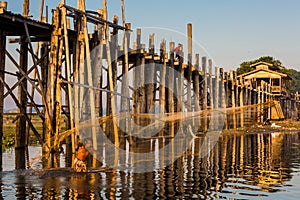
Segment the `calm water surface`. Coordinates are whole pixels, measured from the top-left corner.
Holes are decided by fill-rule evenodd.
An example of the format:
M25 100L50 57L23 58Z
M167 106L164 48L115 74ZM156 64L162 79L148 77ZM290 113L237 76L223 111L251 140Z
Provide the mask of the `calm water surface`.
M100 172L83 174L75 173L67 169L42 171L40 162L32 160L32 169L19 171L11 170L14 166L13 152L5 152L4 157L4 169L0 177L1 190L0 199L202 199L206 198L213 199L300 199L300 133L268 133L265 134L231 135L221 136L217 144L206 157L200 158L201 139L195 139L188 150L172 164L162 169L158 168L152 172L142 173L135 173L129 168L124 170L112 169L104 169ZM30 147L31 156L39 155L40 147Z

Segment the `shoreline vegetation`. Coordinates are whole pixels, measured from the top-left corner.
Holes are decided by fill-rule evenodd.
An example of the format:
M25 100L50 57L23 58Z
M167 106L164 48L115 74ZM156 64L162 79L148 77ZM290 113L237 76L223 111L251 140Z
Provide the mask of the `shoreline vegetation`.
M222 133L223 135L242 134L252 134L261 133L284 132L300 132L300 121L293 119L286 119L288 120L276 121L272 121L267 125L263 125L255 123L250 126L237 128L235 129L223 130ZM7 149L13 148L15 143L15 135L16 129L15 116L11 115L4 115L3 137L2 142L2 151L5 151ZM39 133L42 134L42 130L43 126L42 121L38 116L32 116L32 120ZM32 131L30 131L28 143L31 145L39 145L39 143ZM65 115L61 123L65 123ZM62 126L65 127L67 126Z
M300 121L299 121L295 119L285 119L287 120L275 121L270 121L270 124L266 125L262 125L258 123L252 125L247 127L242 127L234 129L224 130L223 129L222 134L248 134L263 133L282 132L300 132Z

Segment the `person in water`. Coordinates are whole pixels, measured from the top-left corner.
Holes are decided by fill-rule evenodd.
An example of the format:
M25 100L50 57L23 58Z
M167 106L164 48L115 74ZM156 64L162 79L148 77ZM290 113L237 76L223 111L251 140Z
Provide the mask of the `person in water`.
M83 143L80 142L78 145L77 149L75 150L77 150L76 157L74 160L74 168L76 172L87 172L87 170L86 159L89 154L89 152L86 148Z

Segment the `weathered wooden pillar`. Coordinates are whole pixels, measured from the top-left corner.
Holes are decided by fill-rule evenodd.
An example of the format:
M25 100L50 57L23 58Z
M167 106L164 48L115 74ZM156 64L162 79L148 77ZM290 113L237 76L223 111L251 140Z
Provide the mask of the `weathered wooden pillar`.
M143 72L141 69L142 68L141 63L142 65L141 61L143 56L141 55L142 51L141 46L141 29L139 28L137 29L136 30L136 47L137 55L135 61L135 62L136 67L132 70L134 70L134 77L133 86L136 90L135 92L134 90L133 103L133 113L135 114L140 113L141 108L140 107L139 101L140 97L144 94L142 90L141 86L143 86L140 82L141 79L144 78L144 73L140 73ZM140 124L140 121L138 117L134 121L138 124Z
M214 95L213 88L212 73L212 61L210 58L208 61L209 72L208 73L208 83L209 93L208 91L209 95L209 108L212 109L214 108L213 101L213 95L214 97L213 93Z
M0 171L4 170L3 169L2 151L3 147L2 149L3 128L3 117L4 107L3 109L4 103L4 85L2 84L0 84L0 150L1 148L0 155ZM6 37L5 33L1 30L0 31L0 79L4 81L5 81L5 73L4 75L5 67L5 59L6 41Z
M24 0L23 7L23 15L24 17L28 17L29 15L29 2L31 1L27 0Z
M210 59L208 59L208 66L207 83L208 93L207 91L208 105L209 103L208 109L210 110L214 109L214 97L212 77L212 60ZM209 126L211 130L213 130L215 125L213 117L214 113L211 113L209 116Z
M168 113L173 114L175 110L175 107L174 102L175 104L174 97L175 90L174 83L174 69L175 71L174 64L174 49L175 45L174 42L170 42L169 46L170 50L170 54L169 67L167 73L168 88L167 93L168 109ZM171 137L174 137L175 133L175 126L174 122L171 122L170 129Z
M221 89L221 107L222 109L226 109L227 106L226 105L227 99L226 101L227 97L225 88L225 84L228 84L225 81L225 77L227 76L227 72L225 75L224 70L223 68L220 68ZM225 116L224 121L224 128L226 129L228 128L227 117L226 113L223 115Z
M111 59L112 74L112 78L113 84L112 82L113 87L115 87L117 83L117 69L118 51L118 32L117 28L114 28L112 32L111 38L111 42L106 45L110 45ZM112 106L111 95L108 95L107 98L107 115L108 115L112 114ZM118 17L116 16L114 16L113 21L113 23L117 25L118 23ZM109 80L109 78L110 74L107 74L107 80ZM114 88L110 88L113 90L114 90Z
M188 38L188 60L187 77L187 108L188 112L190 112L192 107L191 103L192 91L191 87L192 85L192 52L192 24L189 23L187 26Z
M146 101L145 96L146 98L145 89L145 75L147 76L145 73L145 68L144 45L141 44L141 29L137 29L136 34L136 38L137 52L135 73L135 79L134 83L136 87L135 98L135 104L134 109L137 110L133 113L145 113L146 111ZM144 124L145 119L138 117L134 121L139 125Z
M64 35L64 46L66 62L65 65L65 76L68 82L71 82L71 66L70 49L69 45L68 28L69 30L67 19L67 11L65 7L63 7L62 10L63 25ZM68 122L67 124L69 129L73 130L74 126L73 103L72 85L68 83L67 86L67 94L65 98L66 98L66 103L68 110ZM74 152L75 154L75 133L72 133L70 137L67 140L67 148L66 155L67 153L66 160L68 164L71 160L69 160L70 156L70 152Z
M232 70L230 70L230 74L231 88L231 103L233 112L232 116L233 128L237 128L236 119L236 111L235 109L236 105L235 86L235 82L234 71Z
M18 87L18 100L21 107L17 109L20 115L17 122L16 127L16 132L15 151L15 168L18 169L25 169L25 162L26 140L26 116L25 118L27 107L27 79L23 79L20 83ZM27 72L28 64L28 43L26 42L26 38L25 36L21 36L20 41L21 41L20 48L20 66L22 70L23 70L25 74ZM19 75L19 80L21 77L21 75Z
M215 85L214 89L215 87L214 91L211 92L214 92L214 108L218 108L216 109L220 108L219 102L220 94L220 75L219 73L220 71L218 67L215 67Z
M208 94L207 87L207 82L208 84L207 77L206 69L207 65L207 59L206 57L202 57L202 66L203 80L202 84L203 90L203 98L202 96L203 101L202 106L203 104L202 110L205 111L208 109L207 103L208 105L207 92ZM202 123L201 123L203 127L203 132L206 132L207 130L207 115L204 115Z
M183 64L184 58L183 47L182 45L178 53L176 53L180 55L179 56L177 62L178 60L178 76L179 76L176 84L174 85L177 85L177 92L178 96L177 105L177 112L183 112L184 110L184 100L183 95L184 85L184 73Z
M170 67L167 73L168 81L168 88L169 86L168 95L168 112L170 113L174 113L175 109L174 104L174 94L175 90L174 83L174 49L175 45L174 42L170 42L169 46L170 48L170 56L169 67Z
M166 88L166 57L167 59L166 50L166 42L164 39L161 43L160 47L161 55L160 54L163 64L163 66L161 70L160 71L160 79L159 96L159 102L160 108L159 110L160 114L166 113L165 112L165 106L166 94L165 96Z
M121 97L121 113L126 113L130 112L130 100L128 99L129 95L129 73L128 75L129 67L129 63L128 59L129 55L130 33L130 31L128 31L124 30L123 37L123 47L124 53L122 65L122 73L123 75L122 80L122 84L121 93L127 97ZM128 130L129 124L128 117L126 116L124 120L122 119L120 123L121 123L121 127L124 129L126 129L127 134L129 130L129 128ZM131 28L131 24L127 23L129 24L125 24L126 28L130 29ZM118 45L116 48L118 49Z
M261 121L261 114L262 116L261 109L262 105L260 104L262 104L261 99L262 94L261 90L261 86L258 86L257 91L258 95L257 100L258 100L257 105L258 103L257 114L257 122L260 123Z
M195 59L195 66L196 70L193 71L192 75L193 81L194 99L194 111L195 111L197 116L199 116L200 110L200 81L199 75L200 77L199 70L199 54L196 54ZM194 126L197 130L193 130L196 131L200 131L197 129L199 129L201 121L200 118L196 117L194 121Z
M224 86L224 97L223 108L228 108L232 105L229 104L230 98L229 100L230 95L229 82L228 72L224 72L224 81L223 79L224 83L223 82ZM231 118L231 115L230 114L226 114L225 127L225 129L228 129L229 127L229 123L228 123Z
M240 126L243 127L244 125L244 110L245 112L244 108L241 107L245 106L244 105L244 84L241 76L239 81L240 85L239 98L240 105L239 105L241 109L240 112Z
M155 104L154 98L155 100L154 81L154 73L156 73L155 70L154 55L155 51L154 47L154 34L151 34L149 37L149 53L151 56L148 66L145 67L145 73L146 91L146 112L149 113L154 113L155 107L154 108Z
M53 24L55 28L52 33L51 37L50 56L49 64L48 69L48 73L46 93L46 101L49 112L45 113L44 137L43 154L43 168L48 168L53 167L53 155L49 154L54 152L52 150L53 146L52 139L57 128L56 120L55 116L56 112L57 103L57 92L60 90L56 87L60 84L57 83L58 79L57 75L59 74L58 70L59 60L61 55L59 55L62 44L61 45L59 39L60 35L59 30L60 25L59 22L59 10L58 8L53 11Z

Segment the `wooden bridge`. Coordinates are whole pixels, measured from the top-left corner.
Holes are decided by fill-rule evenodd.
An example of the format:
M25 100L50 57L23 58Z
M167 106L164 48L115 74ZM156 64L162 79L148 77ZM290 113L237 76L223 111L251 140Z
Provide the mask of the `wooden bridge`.
M107 19L106 0L103 1L103 8L96 11L86 11L84 0L78 0L78 7L74 8L67 5L63 1L52 12L52 20L49 24L48 11L43 15L44 2L41 0L41 11L39 20L34 20L29 18L28 8L25 0L24 15L12 13L6 10L6 5L3 1L0 11L0 137L3 137L3 125L4 99L10 96L18 108L16 139L16 169L25 169L25 153L28 146L28 135L31 130L43 146L43 164L45 168L59 167L59 146L62 141L66 142L67 159L73 160L79 127L82 122L90 121L91 127L91 136L94 148L97 149L97 123L118 147L123 144L119 126L128 127L132 121L141 126L149 125L152 119L159 117L163 118L172 123L169 127L169 136L174 137L176 126L176 122L190 118L192 128L197 124L197 129L192 129L197 133L206 133L211 127L211 112L222 109L226 116L223 121L222 128L228 129L246 126L255 123L261 123L275 115L280 119L297 117L298 109L298 95L280 94L273 95L270 83L262 81L258 84L246 84L243 76L238 76L234 70L226 72L220 67L213 67L211 59L205 57L201 58L199 54L193 55L192 24L187 25L187 57L185 61L182 47L175 53L175 43L170 41L169 45L163 40L156 52L154 34L150 34L148 48L141 41L142 30L137 28L135 41L131 41L131 24L125 21L124 1L122 1L122 22L118 23L118 17L114 16L112 22ZM43 132L39 133L31 121L31 114L34 109L43 122ZM20 44L17 57L7 49L7 42ZM62 115L67 116L67 127L61 127L61 121ZM127 113L130 117L115 119L123 113ZM11 76L17 81L13 84L7 84ZM10 70L7 66L8 60L16 69ZM94 25L94 30L90 32L90 25ZM120 33L123 39L118 42ZM29 65L29 58L33 64ZM62 129L69 130L63 133Z

